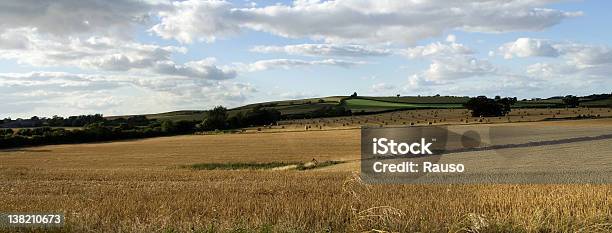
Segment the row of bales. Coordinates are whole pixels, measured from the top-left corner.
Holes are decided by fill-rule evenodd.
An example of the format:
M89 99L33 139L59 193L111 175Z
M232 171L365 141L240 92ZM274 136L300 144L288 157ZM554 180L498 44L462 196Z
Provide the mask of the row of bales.
M258 128L257 131L271 130L278 131L289 130L293 131L326 130L349 128L358 128L362 126L374 127L397 126L412 126L435 125L460 124L499 123L537 121L548 119L577 118L589 118L612 117L612 113L610 108L592 108L583 107L579 108L543 108L513 109L510 113L505 116L495 117L473 117L467 109L432 109L408 110L366 115L347 116L309 119L300 119L280 121L276 124Z

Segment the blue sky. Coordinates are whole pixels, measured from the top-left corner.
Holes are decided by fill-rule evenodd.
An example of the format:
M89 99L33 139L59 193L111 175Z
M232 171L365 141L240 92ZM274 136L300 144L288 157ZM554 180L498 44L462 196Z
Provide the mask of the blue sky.
M549 1L543 0L501 1L377 1L355 0L317 1L214 1L192 0L177 2L161 0L138 1L120 0L112 3L96 0L62 0L41 4L35 1L0 3L0 100L0 118L101 113L105 115L139 114L188 109L206 109L219 104L231 107L262 101L349 94L355 91L362 95L497 95L527 98L574 94L610 93L612 64L610 17L608 12L612 5L609 1Z

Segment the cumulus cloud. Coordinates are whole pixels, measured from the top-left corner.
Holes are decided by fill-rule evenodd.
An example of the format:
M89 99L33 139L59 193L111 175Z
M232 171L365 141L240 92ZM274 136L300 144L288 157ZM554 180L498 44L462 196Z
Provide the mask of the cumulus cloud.
M527 67L527 74L539 77L550 78L568 75L576 75L583 79L594 78L606 78L612 70L612 49L606 46L593 45L571 42L560 42L544 39L524 38L520 38L515 41L504 44L499 49L500 53L504 54L504 57L510 59L516 57L556 57L562 59L564 62L540 62Z
M497 69L491 64L489 62L469 57L458 57L451 59L434 59L427 70L421 73L427 81L439 82L443 82L479 76L491 75L496 73Z
M119 100L112 98L107 91L121 87L121 84L110 80L104 80L101 76L85 75L79 75L57 72L33 72L29 73L19 74L12 73L0 74L0 97L3 101L0 104L0 115L4 115L4 117L19 115L28 116L21 113L30 113L30 115L42 115L34 110L41 108L56 108L65 111L85 110L91 107L102 110L115 106L119 103ZM55 113L60 114L57 110Z
M172 38L184 43L196 41L213 41L218 38L238 33L244 29L261 31L288 38L309 38L328 42L381 43L397 42L404 43L413 43L419 40L439 35L448 30L457 29L484 32L530 31L543 29L559 23L563 19L580 15L580 12L567 12L543 7L553 1L534 0L501 2L495 0L453 1L446 0L426 1L381 1L367 0L295 1L290 5L279 4L260 7L244 7L234 6L226 1L207 1L190 0L172 4L174 8L159 12L160 23L152 27L151 31L166 39Z
M0 117L17 116L28 117L34 115L40 116L92 113L121 114L176 110L176 108L196 109L209 108L219 104L230 106L236 106L244 103L249 96L258 91L251 84L225 80L213 80L195 79L178 76L153 76L76 74L61 72L31 72L29 73L0 73L0 99L4 100L0 104Z
M391 50L387 49L383 49L371 48L366 46L358 45L323 44L299 44L297 45L275 46L257 46L251 49L252 52L267 53L284 53L290 55L313 56L334 56L355 57L378 56L386 56L392 54Z
M208 58L201 60L188 62L183 65L177 65L172 61L169 60L161 62L156 63L152 70L159 74L176 75L190 77L207 79L214 80L218 80L231 79L237 77L237 72L234 68L228 67L218 67L215 63L215 58Z
M272 59L268 60L262 60L249 64L245 66L245 70L251 72L256 71L260 71L274 69L289 69L297 67L304 67L320 65L329 66L334 66L346 68L357 65L366 63L358 61L357 62L344 60L330 59L310 61L305 60L293 59Z
M158 6L150 1L122 0L109 1L103 0L62 0L50 1L28 0L20 0L18 1L0 1L0 31L7 29L25 27L36 28L42 32L60 36L75 34L95 32L107 35L112 34L117 35L124 34L131 31L125 29L129 29L135 25L145 22L149 17L150 12Z
M510 59L514 57L528 57L535 56L550 57L554 57L559 56L559 52L549 40L536 39L528 38L520 38L516 40L516 41L502 45L499 49L506 59Z
M372 85L371 87L372 91L377 92L375 93L385 92L389 91L394 90L397 88L396 86L388 83L380 82L382 83L377 83Z
M215 80L236 78L236 71L226 67L218 67L212 57L196 61L191 61L184 64L176 64L171 59L172 53L185 53L186 49L182 47L170 46L161 46L121 40L109 37L94 37L82 38L76 37L54 38L43 35L33 28L21 28L10 30L0 35L0 40L4 46L0 46L0 58L7 59L13 59L18 62L38 66L62 66L77 67L82 69L117 72L129 71L146 72L161 75L173 75Z
M466 55L473 54L473 51L469 48L459 43L455 43L456 38L453 37L452 40L449 40L450 43L446 43L436 42L423 46L418 46L402 50L401 53L406 56L410 58L427 58L438 57L436 58L444 57L462 55Z
M165 39L175 39L183 43L191 43L195 41L202 41L211 42L215 41L217 37L231 35L240 31L240 24L235 17L230 3L225 1L219 1L215 0L205 1L187 0L189 1L173 2L172 7L165 10L161 10L158 14L161 19L160 23L153 26L150 30Z
M492 75L497 73L497 68L487 61L473 57L474 51L462 44L456 43L456 36L449 36L446 43L439 42L435 42L422 46L417 46L403 50L402 53L409 58L414 59L422 58L431 60L431 63L427 69L409 77L409 86L414 87L424 85L430 85L446 83L461 79L482 76Z
M469 53L463 53L459 50L449 49L449 44L455 43L456 39L451 40L439 47L437 42L424 46L407 49L404 54L413 58L423 58L431 60L428 69L410 76L403 90L423 94L443 93L457 95L497 95L501 94L533 97L568 93L579 94L591 94L595 92L607 92L606 88L612 85L612 80L608 77L612 70L612 49L606 46L591 45L565 41L561 42L552 40L528 38L520 38L515 41L501 45L497 52L489 53L490 56L498 54L508 59L528 57L546 57L550 59L527 66L524 74L516 73L512 71L504 70L504 66L496 66L484 59L480 59ZM457 82L467 78L471 80ZM428 53L422 51L436 51Z
M101 76L89 75L78 75L61 72L31 72L22 74L16 73L12 73L0 74L0 87L3 93L13 92L21 94L32 94L31 90L39 90L48 93L66 91L92 91L116 88L122 84L108 80L104 80ZM44 92L37 92L42 94Z

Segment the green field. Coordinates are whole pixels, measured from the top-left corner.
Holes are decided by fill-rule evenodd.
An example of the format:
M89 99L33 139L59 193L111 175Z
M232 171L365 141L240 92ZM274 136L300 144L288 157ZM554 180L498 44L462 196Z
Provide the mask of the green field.
M592 100L581 102L580 106L588 106L607 107L612 107L612 99L602 99L598 100Z
M381 101L369 99L356 98L352 99L346 100L346 106L354 112L366 111L364 112L372 112L392 110L399 109L413 109L436 108L460 108L463 106L460 104L446 103L407 103L399 102Z
M399 97L361 97L359 98L381 101L399 103L422 104L462 104L467 102L471 98L467 97L447 96L401 96Z
M228 114L231 116L240 112L245 112L253 109L257 107L272 108L280 111L283 116L295 116L306 115L315 111L325 108L337 106L344 102L345 106L354 113L371 113L409 109L436 109L463 108L463 104L471 98L463 96L384 96L380 97L372 96L360 96L356 97L342 96L330 96L327 97L287 100L257 103L245 105L240 107L229 109ZM206 116L206 112L202 110L187 110L145 115L148 119L169 120L178 121L182 120L193 121L203 120ZM515 108L543 108L564 107L563 100L559 97L555 98L526 100L517 101L512 107ZM612 98L603 98L595 96L586 96L580 98L580 106L595 107L612 107ZM107 118L111 119L129 116L115 116Z

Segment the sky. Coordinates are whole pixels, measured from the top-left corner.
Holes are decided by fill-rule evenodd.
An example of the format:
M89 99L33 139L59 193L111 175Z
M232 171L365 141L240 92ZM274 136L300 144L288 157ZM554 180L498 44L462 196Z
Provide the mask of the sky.
M21 0L0 2L0 117L63 116L100 113L106 116L206 109L219 105L234 107L257 102L351 94L384 96L407 95L507 96L524 98L611 93L612 58L611 1L497 0L412 0L408 1L378 0L215 1L197 0L178 1L158 0Z

